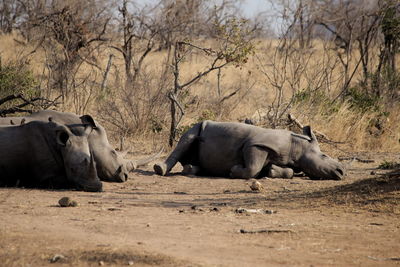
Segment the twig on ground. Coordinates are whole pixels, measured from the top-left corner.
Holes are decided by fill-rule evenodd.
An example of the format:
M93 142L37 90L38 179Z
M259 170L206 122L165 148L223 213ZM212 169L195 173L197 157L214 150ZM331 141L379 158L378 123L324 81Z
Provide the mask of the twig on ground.
M368 258L373 260L380 261L400 261L400 257L393 257L385 258L381 258L370 256L368 256Z
M240 228L239 233L248 234L265 233L293 233L293 231L292 230L284 229L268 229L250 230L241 229Z

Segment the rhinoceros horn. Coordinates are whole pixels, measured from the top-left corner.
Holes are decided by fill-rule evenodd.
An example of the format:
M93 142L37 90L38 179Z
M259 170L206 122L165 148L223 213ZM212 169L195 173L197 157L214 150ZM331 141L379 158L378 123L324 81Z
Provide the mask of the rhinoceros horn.
M87 177L88 178L86 182L84 182L84 190L87 191L102 191L102 184L97 175L97 173L94 158L95 157L91 156L90 161L89 169Z

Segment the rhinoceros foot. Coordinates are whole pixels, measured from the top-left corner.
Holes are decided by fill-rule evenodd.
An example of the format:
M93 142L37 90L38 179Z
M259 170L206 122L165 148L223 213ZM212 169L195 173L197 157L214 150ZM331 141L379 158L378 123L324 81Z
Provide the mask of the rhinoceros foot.
M153 168L156 174L157 173L158 175L165 176L167 173L167 165L164 163L158 163L154 165Z
M273 165L272 165L268 173L268 177L273 178L281 178L292 179L294 174L294 173L293 169L289 168L283 168Z
M199 173L200 169L198 166L190 165L192 164L186 164L188 165L184 165L183 168L182 174L187 175L195 175Z

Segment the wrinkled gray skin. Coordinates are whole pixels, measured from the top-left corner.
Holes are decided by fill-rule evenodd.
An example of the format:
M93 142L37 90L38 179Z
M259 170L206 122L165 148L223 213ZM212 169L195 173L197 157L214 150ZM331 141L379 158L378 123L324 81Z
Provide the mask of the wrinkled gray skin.
M93 154L99 178L103 181L112 182L125 182L128 178L128 171L135 169L137 165L133 162L124 160L122 155L113 149L109 143L105 129L92 119L92 121L95 125L88 139L90 148ZM55 122L66 125L75 133L83 133L85 126L88 122L87 119L92 117L88 115L79 116L75 114L71 113L48 110L43 110L24 117L8 117L0 118L0 125L10 125L8 124L18 125L32 121L38 120L39 121L47 121L50 116Z
M51 188L74 188L86 191L102 191L102 184L97 175L95 164L90 152L88 141L88 136L92 130L92 125L87 125L81 135L74 134L68 127L52 122L33 121L29 123L18 126L0 126L0 186L17 186Z
M344 175L344 168L340 163L321 152L317 141L309 126L303 128L304 135L299 135L286 130L270 129L239 123L205 121L195 125L182 136L175 149L165 161L154 165L155 172L160 175L167 175L178 161L184 166L184 172L188 174L196 174L237 178L256 178L265 176L291 178L294 171L298 172L302 171L312 179L326 179L341 180Z

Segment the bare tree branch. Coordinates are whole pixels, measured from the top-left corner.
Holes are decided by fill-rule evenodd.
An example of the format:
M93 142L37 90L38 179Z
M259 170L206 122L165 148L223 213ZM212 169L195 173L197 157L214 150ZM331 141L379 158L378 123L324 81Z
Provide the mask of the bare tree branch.
M16 104L13 106L9 108L4 109L0 109L0 116L3 117L8 114L12 114L18 112L25 112L32 113L34 109L25 109L23 108L29 105L33 107L39 107L43 109L46 109L52 106L56 106L61 103L56 101L58 101L58 99L62 96L60 96L53 100L51 100L44 98L40 97L36 97L31 99L27 99L21 94L13 94L15 95L10 95L0 99L0 105L1 105L13 100L20 100L23 102L19 104Z

